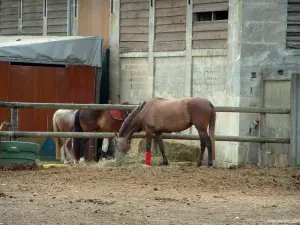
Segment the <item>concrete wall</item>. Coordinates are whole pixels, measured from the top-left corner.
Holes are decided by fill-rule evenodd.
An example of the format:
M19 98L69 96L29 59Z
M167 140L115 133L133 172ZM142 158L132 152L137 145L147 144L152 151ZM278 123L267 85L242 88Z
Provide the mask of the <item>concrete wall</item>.
M240 106L271 106L276 107L281 106L288 107L290 104L289 91L289 87L286 83L268 88L265 80L275 79L284 81L290 78L291 73L299 70L299 66L300 52L296 50L286 49L286 42L287 18L287 0L257 1L247 1L249 0L239 1L233 0L232 3L236 5L236 9L240 14L241 32L237 33L241 40L240 43L241 58L240 69ZM276 116L276 121L280 120L284 122L275 126L275 124L271 118L275 119L274 115L267 115L267 128L263 131L263 135L273 137L283 137L284 134L288 135L289 127L289 120L288 116ZM271 157L286 158L283 160L274 160L268 165L277 166L289 165L289 160L287 156L281 156L289 153L289 145L282 146L278 144L274 144L266 146L267 154L266 161L270 162L269 156ZM240 162L251 162L256 163L255 159L259 145L255 144L244 144L240 146L239 153ZM247 134L250 122L260 116L253 114L240 114L240 131L241 135ZM273 101L271 105L266 105L266 101L270 101L269 96L278 96L273 99L281 99L281 101ZM277 128L270 133L268 127L274 127ZM284 90L278 95L282 85ZM255 72L256 78L253 78ZM282 133L280 130L286 130ZM281 97L284 93L285 97Z

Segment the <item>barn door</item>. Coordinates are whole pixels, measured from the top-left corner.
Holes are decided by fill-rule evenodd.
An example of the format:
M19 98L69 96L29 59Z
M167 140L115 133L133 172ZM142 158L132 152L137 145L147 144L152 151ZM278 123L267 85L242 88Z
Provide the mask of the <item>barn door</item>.
M264 80L264 107L289 108L291 103L290 102L290 80ZM290 116L287 114L282 115L272 114L266 114L266 128L264 132L266 137L286 138L290 138ZM290 165L290 144L275 144L266 144L266 166L271 166L282 167Z

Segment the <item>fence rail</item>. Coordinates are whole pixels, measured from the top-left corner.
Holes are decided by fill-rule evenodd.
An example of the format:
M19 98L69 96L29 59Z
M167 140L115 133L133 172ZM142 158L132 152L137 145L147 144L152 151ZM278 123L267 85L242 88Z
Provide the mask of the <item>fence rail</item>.
M41 103L19 102L0 102L0 107L11 108L44 108L67 109L133 109L139 105L132 105L110 104L87 104L59 103ZM215 106L216 112L224 112L247 113L258 113L279 114L290 114L290 108L274 108L252 107L223 107Z
M55 138L59 137L64 138L112 138L115 136L115 133L109 132L26 132L0 131L0 136L5 137L11 137L15 138L20 137L35 137L44 138L46 137ZM272 138L260 137L238 136L220 136L216 135L216 141L240 142L245 142L268 143L290 143L290 138ZM163 133L162 136L165 139L191 140L199 140L199 136L197 135L179 134L175 134ZM133 138L145 138L145 133L134 133Z
M0 131L0 137L11 137L13 141L20 137L29 137L52 138L61 137L68 138L111 138L115 136L115 133L95 132L22 132L18 131L18 110L22 108L44 108L67 109L100 109L104 110L119 109L134 109L137 105L106 104L88 104L56 103L41 103L19 102L0 102L0 107L11 108L11 113L12 117L11 119L12 131ZM216 141L237 142L260 143L260 147L258 151L258 157L259 165L263 164L264 146L265 143L285 143L287 144L295 142L293 139L287 138L280 138L264 137L242 136L220 136L216 135ZM216 106L215 108L216 112L250 113L259 113L261 119L265 118L265 114L291 114L291 108L274 108L252 107L220 107ZM175 134L165 133L162 135L164 139L193 140L199 140L199 135L183 134ZM133 138L145 138L145 133L134 133ZM293 151L295 151L295 147Z

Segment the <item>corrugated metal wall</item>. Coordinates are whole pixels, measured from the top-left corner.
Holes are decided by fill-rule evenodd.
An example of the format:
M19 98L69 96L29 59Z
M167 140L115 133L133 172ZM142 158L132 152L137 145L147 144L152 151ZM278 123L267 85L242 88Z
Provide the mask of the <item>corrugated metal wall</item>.
M59 103L94 103L95 87L95 68L84 66L70 66L67 68L43 67L23 66L12 66L5 62L0 62L0 101L38 102ZM19 129L22 131L52 131L52 117L55 109L20 109L19 114ZM0 122L6 120L10 120L10 111L6 109L0 108Z

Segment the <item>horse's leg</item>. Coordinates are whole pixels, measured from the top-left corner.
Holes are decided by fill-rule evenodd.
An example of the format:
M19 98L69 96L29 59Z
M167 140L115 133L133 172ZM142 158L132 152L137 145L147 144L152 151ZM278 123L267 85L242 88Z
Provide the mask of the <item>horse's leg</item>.
M102 160L106 160L108 147L109 145L109 138L105 138L103 139L102 148Z
M203 159L206 146L204 139L199 135L200 137L200 146L201 150L198 163L197 165L198 167L202 166L202 163Z
M151 146L152 142L153 134L152 132L147 132L146 130L146 155L145 164L147 164L146 159L147 159L147 155L150 154L151 154ZM149 163L151 163L150 161ZM151 158L151 155L150 156Z
M74 158L72 156L68 146L71 140L72 139L68 138L64 146L65 146L65 150L66 158L67 159L66 162L67 163L74 160Z
M162 155L162 163L160 164L167 165L168 165L168 161L165 153L165 150L162 137L160 133L159 134L155 134L155 138L154 138L156 141L160 149L160 151Z
M212 149L211 140L206 130L200 129L202 130L198 130L200 138L201 146L201 151L199 159L198 166L200 166L202 165L203 155L205 150L205 146L207 147L208 151L208 167L212 167Z

